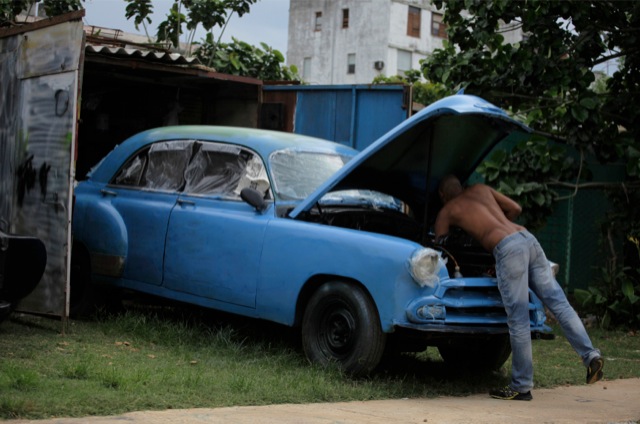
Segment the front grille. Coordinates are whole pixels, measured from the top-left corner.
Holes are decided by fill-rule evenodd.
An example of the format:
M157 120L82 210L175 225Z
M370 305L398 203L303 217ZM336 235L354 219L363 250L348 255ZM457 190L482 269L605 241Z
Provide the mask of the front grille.
M449 324L471 324L475 323L498 324L507 324L507 317L498 288L495 286L469 286L450 288L446 290L442 298L443 302L446 307L446 318L445 322ZM530 293L529 300L529 314L531 323L535 325L537 321L534 302Z

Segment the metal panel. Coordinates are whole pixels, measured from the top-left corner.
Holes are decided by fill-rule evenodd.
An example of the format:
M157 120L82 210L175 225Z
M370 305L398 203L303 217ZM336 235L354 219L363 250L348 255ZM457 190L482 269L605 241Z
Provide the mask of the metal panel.
M83 38L83 27L78 22L74 23L67 22L53 26L27 32L17 36L21 38L18 63L18 78L23 79L32 77L73 71L77 70L79 61L82 51L79 44Z
M23 32L0 39L1 77L0 87L7 96L0 111L0 134L2 181L0 203L0 224L12 233L37 237L45 243L48 260L42 280L33 293L22 301L18 309L25 311L66 316L66 299L68 283L68 250L70 242L71 195L73 176L72 170L75 144L79 69L83 40L83 28L81 20L75 15L73 20L46 27L37 26L31 31L27 25Z
M18 127L16 123L18 100L21 96L21 85L16 75L18 57L16 53L19 42L18 37L0 38L0 161L0 229L8 232L12 210L13 198L15 194L15 188L17 167L16 154L19 147L15 141L18 137Z
M279 105L278 111L282 114L277 116L269 116L269 112L262 112L261 117L260 128L281 130L279 131L293 132L293 122L296 105L296 93L293 91L274 91L263 88L263 106L268 105L273 113L275 105ZM273 121L278 121L279 126L275 128L278 125L273 125Z
M275 93L294 92L296 96L293 132L332 140L361 150L407 118L409 114L407 107L409 103L407 94L408 88L402 85L324 85L322 86L264 86L265 98L273 99ZM287 124L284 128L289 129Z
M335 129L336 122L337 92L332 90L321 90L315 91L305 90L298 92L295 117L294 132L301 134L337 141L347 144L344 140L340 140L336 138ZM348 120L349 115L339 115Z
M352 146L361 151L378 138L407 118L407 109L404 103L405 99L403 90L368 90L362 89L357 91L357 102L355 124L356 130L354 136L355 144Z

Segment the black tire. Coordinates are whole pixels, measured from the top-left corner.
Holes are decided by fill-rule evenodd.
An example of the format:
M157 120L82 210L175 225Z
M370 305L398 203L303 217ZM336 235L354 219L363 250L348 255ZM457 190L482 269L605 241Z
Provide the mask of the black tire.
M386 335L382 330L377 310L367 293L358 286L337 281L324 284L313 294L305 310L302 326L302 343L305 354L310 361L325 366L335 363L346 373L356 377L368 375L379 363L385 349Z
M0 323L1 323L10 316L11 313L13 309L13 305L5 301L3 301L0 297Z
M499 369L506 361L509 357L511 353L511 347L508 333L480 338L473 338L451 341L439 345L438 349L443 360L450 366L457 368L471 369L481 371L491 371Z

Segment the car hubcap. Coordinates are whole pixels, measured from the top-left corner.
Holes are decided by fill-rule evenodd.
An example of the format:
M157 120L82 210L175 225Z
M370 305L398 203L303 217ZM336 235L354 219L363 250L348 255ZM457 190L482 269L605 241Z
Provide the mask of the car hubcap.
M352 315L347 310L341 309L337 309L330 312L327 316L325 322L325 326L324 339L329 350L335 354L344 354L348 352L351 346L355 329L355 323Z

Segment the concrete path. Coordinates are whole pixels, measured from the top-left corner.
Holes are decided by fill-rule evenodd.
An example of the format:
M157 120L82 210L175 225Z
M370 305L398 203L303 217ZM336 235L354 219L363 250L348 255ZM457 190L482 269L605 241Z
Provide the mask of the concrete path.
M242 424L256 423L265 424L356 424L421 423L454 424L467 423L482 424L519 423L595 423L620 424L640 423L640 379L623 379L610 381L602 381L590 386L569 386L551 389L533 390L533 402L496 400L482 394L465 397L444 397L429 399L411 399L315 404L289 404L279 405L135 412L117 416L55 419L31 421L25 420L8 420L6 424L24 424L28 423L47 424L117 424L121 423L144 424L163 424L168 423L191 424L211 423Z

